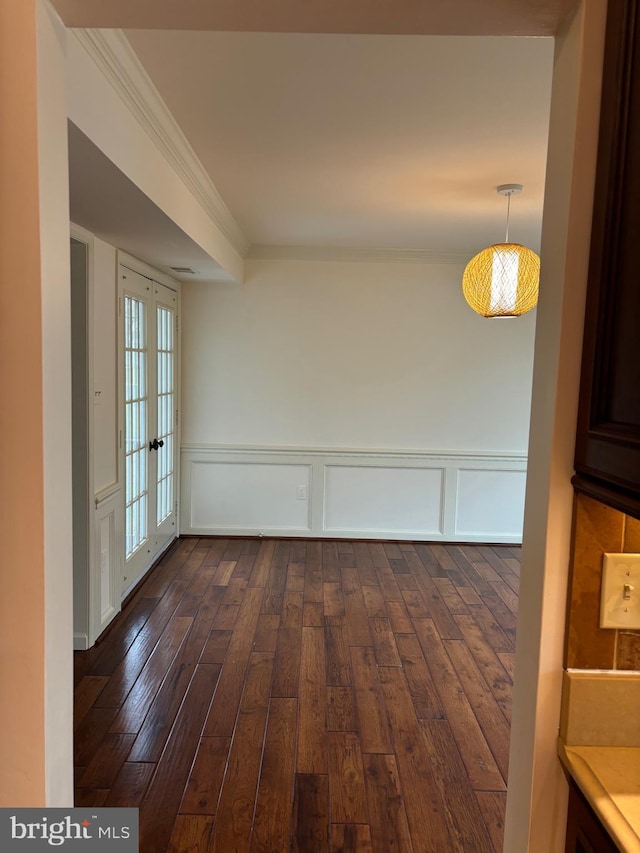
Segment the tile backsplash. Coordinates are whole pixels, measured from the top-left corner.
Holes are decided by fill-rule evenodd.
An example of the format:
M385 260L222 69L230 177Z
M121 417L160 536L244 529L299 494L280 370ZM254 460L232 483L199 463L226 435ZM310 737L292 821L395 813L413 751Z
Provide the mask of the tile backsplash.
M569 584L565 660L565 667L580 669L607 669L640 670L640 631L601 629L599 623L602 557L605 552L619 552L640 553L640 521L584 495L576 494L574 510L574 525L572 543L572 562Z

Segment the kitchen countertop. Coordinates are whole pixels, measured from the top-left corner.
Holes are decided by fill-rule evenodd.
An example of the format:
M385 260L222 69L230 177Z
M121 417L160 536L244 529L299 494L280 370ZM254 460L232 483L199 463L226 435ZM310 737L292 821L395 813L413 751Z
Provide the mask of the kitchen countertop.
M640 747L566 745L561 738L558 743L558 753L562 762L618 847L625 853L640 853Z

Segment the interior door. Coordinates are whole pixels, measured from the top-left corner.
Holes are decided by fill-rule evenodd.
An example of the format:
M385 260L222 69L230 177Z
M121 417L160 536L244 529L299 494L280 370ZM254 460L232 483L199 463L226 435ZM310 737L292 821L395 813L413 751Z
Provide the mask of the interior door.
M121 264L120 269L120 310L122 322L123 392L122 408L123 418L121 457L125 487L125 554L123 588L124 593L142 576L157 556L175 536L177 503L176 486L176 444L175 435L177 410L176 367L176 319L177 293Z

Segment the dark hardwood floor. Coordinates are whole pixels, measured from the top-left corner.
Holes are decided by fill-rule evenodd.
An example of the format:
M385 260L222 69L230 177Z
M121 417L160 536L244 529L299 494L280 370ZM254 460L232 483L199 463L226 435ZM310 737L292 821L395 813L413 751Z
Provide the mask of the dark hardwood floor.
M520 548L264 539L183 539L176 543L140 589L102 641L88 652L76 652L75 729L76 805L140 807L140 853L334 851L440 853L502 851Z

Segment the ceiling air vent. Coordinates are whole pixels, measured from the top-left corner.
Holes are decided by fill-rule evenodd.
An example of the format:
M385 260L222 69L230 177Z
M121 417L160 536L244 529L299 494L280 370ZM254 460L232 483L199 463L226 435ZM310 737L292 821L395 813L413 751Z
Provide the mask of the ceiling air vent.
M178 274L186 274L195 275L196 271L189 267L169 267L172 271Z

